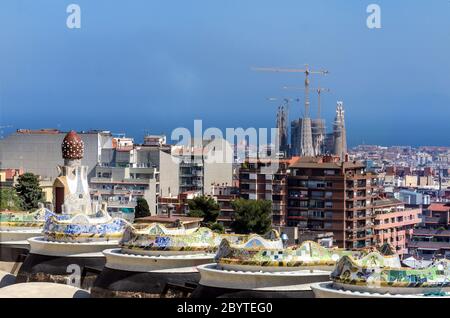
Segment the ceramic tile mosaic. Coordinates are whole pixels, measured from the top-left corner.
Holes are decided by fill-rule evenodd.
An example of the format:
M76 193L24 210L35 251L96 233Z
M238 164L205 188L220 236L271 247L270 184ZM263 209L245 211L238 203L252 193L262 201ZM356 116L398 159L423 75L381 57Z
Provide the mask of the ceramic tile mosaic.
M337 264L331 275L331 279L335 282L358 286L367 286L368 288L385 287L431 287L442 288L450 286L450 262L447 260L440 260L435 262L426 268L420 269L416 269L405 267L394 267L387 264L378 256L361 260L356 260L349 256L344 256Z
M261 244L257 238L262 238L256 234L251 236L245 235L219 234L214 232L208 228L200 228L189 234L181 228L174 228L170 229L160 224L155 223L150 225L147 229L137 230L134 227L130 226L125 229L120 245L128 250L143 251L193 251L216 252L222 240L225 239L235 244ZM267 239L269 243L271 237L272 239L282 245L278 235L270 234L270 238Z

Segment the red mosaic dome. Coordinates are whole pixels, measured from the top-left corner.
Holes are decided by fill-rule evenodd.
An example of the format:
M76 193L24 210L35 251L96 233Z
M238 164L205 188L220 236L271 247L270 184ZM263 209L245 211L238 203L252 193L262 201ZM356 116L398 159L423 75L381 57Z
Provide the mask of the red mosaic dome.
M67 159L72 160L81 159L83 158L84 148L84 144L80 137L76 132L72 130L66 135L62 143L62 153L63 159Z

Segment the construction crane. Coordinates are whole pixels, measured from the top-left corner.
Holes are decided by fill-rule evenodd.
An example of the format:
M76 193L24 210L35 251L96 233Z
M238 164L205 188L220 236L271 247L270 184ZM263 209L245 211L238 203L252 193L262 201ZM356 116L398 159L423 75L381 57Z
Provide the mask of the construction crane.
M321 118L321 94L324 92L330 92L330 89L328 88L319 87L317 88L311 89L316 92L318 96L318 109L317 118ZM304 88L297 86L296 86L284 86L283 89L290 89L299 90Z
M300 98L289 98L285 97L281 98L275 97L268 97L267 100L270 101L282 101L284 107L285 106L289 111L289 106L290 102L295 102L293 101L299 102L300 100Z
M329 73L327 70L323 70L315 71L310 70L308 65L305 65L305 69L289 68L267 67L254 67L251 69L255 71L266 72L272 72L295 73L304 73L305 75L304 89L305 91L305 112L304 116L309 119L309 104L310 106L309 97L309 83L310 85L309 76L311 74L318 74L325 75Z
M309 101L309 75L314 74L326 75L329 72L326 70L322 70L316 71L310 70L307 64L304 69L290 68L278 68L270 67L262 68L258 67L252 68L254 71L269 72L299 73L305 74L305 80L304 84L305 90L305 105L304 116L301 122L301 130L300 134L301 138L300 143L300 155L308 157L315 157L315 151L313 145L313 141L311 123L311 119L309 115L310 102Z

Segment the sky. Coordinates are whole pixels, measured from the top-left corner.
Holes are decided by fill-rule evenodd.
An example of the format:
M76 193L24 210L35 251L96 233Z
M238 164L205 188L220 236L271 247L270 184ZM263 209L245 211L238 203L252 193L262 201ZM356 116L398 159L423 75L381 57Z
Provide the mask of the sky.
M3 129L4 136L20 128L58 128L62 130L104 129L134 137L139 141L146 132L169 135L177 127L192 128L194 119L203 119L203 128L274 127L277 103L267 101L269 97L304 97L303 90L285 90L282 86L302 86L304 79L302 74L252 72L252 67L303 67L306 63L313 69L327 69L328 76L311 76L311 87L327 87L331 91L323 95L322 111L330 131L337 101L344 101L348 143L352 146L360 144L450 146L450 1L444 0L309 0L62 0L1 0L0 5L0 126L13 126ZM68 29L66 7L72 3L79 5L81 12L81 29ZM381 9L381 29L367 28L367 5L377 3ZM289 116L291 120L302 115L303 104L293 102ZM313 118L317 104L316 95L311 94Z

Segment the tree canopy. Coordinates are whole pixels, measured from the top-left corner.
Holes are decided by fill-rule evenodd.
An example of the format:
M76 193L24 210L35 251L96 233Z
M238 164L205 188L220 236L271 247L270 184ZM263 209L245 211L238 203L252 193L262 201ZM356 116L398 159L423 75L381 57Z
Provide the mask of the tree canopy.
M232 221L231 227L235 233L242 234L247 234L251 233L264 234L270 230L272 222L271 217L271 213L272 205L271 201L263 200L253 200L237 199L231 202L234 210L233 223Z
M22 209L26 210L30 210L38 208L38 203L44 201L44 195L42 189L39 184L39 180L37 176L32 173L24 173L18 177L17 184L15 185L15 189L20 199Z
M217 223L217 219L220 213L220 206L213 198L205 196L199 196L187 201L189 208L188 216L193 217L198 217L203 218L203 226L208 227L214 231L224 233L224 228L221 224Z
M199 196L192 199L188 201L189 211L188 215L194 217L203 217L203 222L208 223L215 223L220 212L220 208L218 204L215 200L210 197L204 196Z
M21 201L14 188L3 188L1 189L0 190L0 210L18 211L21 210Z
M145 198L138 198L137 200L137 204L135 208L135 218L140 218L148 216L150 216L150 211L148 203Z

